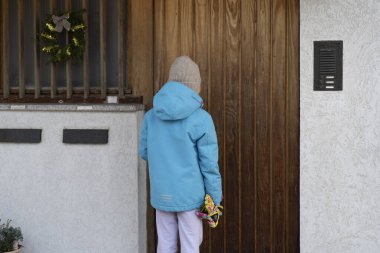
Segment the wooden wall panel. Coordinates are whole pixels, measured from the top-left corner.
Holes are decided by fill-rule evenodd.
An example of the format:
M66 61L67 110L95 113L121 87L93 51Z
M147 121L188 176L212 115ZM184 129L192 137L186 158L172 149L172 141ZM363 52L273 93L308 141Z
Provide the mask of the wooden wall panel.
M197 62L200 70L202 81L201 95L204 101L204 108L210 108L209 99L209 94L208 92L210 83L209 82L209 37L210 39L209 32L209 16L210 0L194 0L196 1L191 1L193 5L193 22L192 26L193 34L193 56L189 55L193 60ZM210 230L204 231L204 245L205 247L209 246L211 238L210 237ZM182 41L186 40L186 38L182 37L179 39Z
M219 165L223 180L224 205L225 209L220 225L214 230L204 226L204 239L200 252L259 252L299 252L299 61L299 4L298 0L165 0L155 0L154 5L154 93L166 82L170 65L177 55L188 55L194 59L200 67L202 79L202 88L201 95L205 102L205 109L211 113L216 128L219 146Z
M256 190L256 218L257 222L256 224L257 236L255 244L257 252L271 252L271 238L272 214L273 210L271 205L272 191L271 187L270 144L270 125L272 105L271 104L271 91L272 87L271 70L271 8L271 4L272 0L265 0L261 1L257 1L257 27L256 64L257 68L256 77L257 81L256 86L257 93L256 100L256 133L255 131L257 145L255 166L257 170L257 176L255 180L257 185Z
M128 88L132 89L134 95L138 96L143 95L144 103L150 108L152 105L152 100L154 91L153 88L153 63L154 37L154 4L152 0L127 0L127 24L126 28L127 36L127 67Z
M222 143L224 142L224 124L225 118L224 109L225 102L224 98L225 82L224 61L225 63L224 50L225 45L224 41L225 31L224 27L225 21L225 6L223 0L210 0L210 10L209 21L210 30L209 37L210 42L209 53L209 59L210 63L209 68L209 90L208 110L213 117L214 124L216 129L217 137L219 145L219 168L221 175L225 175L224 153L225 147ZM221 223L217 228L211 229L204 225L204 234L207 234L209 241L205 241L202 245L202 252L225 252L224 247L226 240L225 227L226 223ZM226 184L226 178L223 176L222 180L223 189Z
M241 39L240 32L240 1L234 0L228 0L226 3L225 46L224 55L226 56L224 69L225 73L224 107L225 119L224 123L225 127L224 138L224 161L219 161L224 163L225 171L224 176L226 179L224 187L224 194L225 198L224 205L224 219L230 221L225 223L225 229L224 233L228 236L225 237L225 252L237 252L241 246L241 204L241 187L236 187L240 185L241 173L240 146L241 136L240 127L241 123L240 112L240 88L240 43Z
M286 228L285 253L300 252L300 240L299 236L300 230L300 204L299 200L300 190L299 186L300 166L299 162L300 134L300 90L299 86L300 80L299 65L299 45L300 35L299 26L300 28L299 20L300 12L299 0L287 0L287 60L286 64L287 68L287 96L287 115L286 134L287 138L286 147L286 174L285 195L287 200L285 212L286 222Z
M154 39L153 37L154 43L154 93L159 90L159 89L163 84L166 80L165 77L167 74L165 70L166 66L165 61L166 48L164 39L165 37L165 13L166 15L165 8L165 4L166 0L155 0L154 3Z
M193 58L197 63L199 67L202 79L201 97L203 97L206 108L208 107L208 88L209 84L208 80L209 76L208 72L209 64L209 54L208 56L209 48L209 28L208 24L209 6L209 0L195 0L194 13L194 37L195 35L194 43L194 54ZM180 38L181 42L184 38Z
M271 187L272 195L271 204L273 212L271 216L272 224L271 242L272 252L280 252L284 249L285 235L285 217L284 213L285 207L285 187L284 189L286 167L285 166L286 158L285 160L286 124L286 61L286 1L280 0L273 0L271 9L272 43L272 70L271 102L272 106L271 117L271 140L270 145L271 155L270 159L271 163Z
M240 252L253 252L257 235L256 230L256 200L257 192L256 188L257 184L255 180L257 171L255 166L257 145L255 131L256 133L256 126L254 122L256 121L256 66L255 62L256 56L256 33L257 15L251 15L256 12L257 5L255 1L247 0L242 0L241 6L242 10L241 17L242 21L241 28L242 32L241 53L241 130L241 141L240 145L241 157L241 179L240 186L242 190L241 193L241 208L246 213L250 215L244 215L244 223L251 225L241 227L241 245L244 245Z
M192 0L180 0L179 3L179 30L180 34L179 38L180 48L180 54L183 55L187 55L191 57L195 56L194 55L193 51L194 39L193 32L194 34L194 18L195 20L194 13L194 1Z
M143 103L147 105L147 109L151 109L154 92L154 67L154 42L154 6L153 0L127 0L127 15L126 28L125 32L127 33L127 70L128 88L132 89L134 95L139 96L143 96ZM155 252L156 246L155 216L154 209L148 204L147 213L147 252L151 253ZM150 203L149 182L147 181L148 192L147 197L147 203Z
M165 0L164 17L164 30L165 32L163 37L165 53L164 56L164 74L163 72L164 81L168 79L169 70L170 66L175 59L180 53L180 45L179 18L178 14L179 10L179 0Z

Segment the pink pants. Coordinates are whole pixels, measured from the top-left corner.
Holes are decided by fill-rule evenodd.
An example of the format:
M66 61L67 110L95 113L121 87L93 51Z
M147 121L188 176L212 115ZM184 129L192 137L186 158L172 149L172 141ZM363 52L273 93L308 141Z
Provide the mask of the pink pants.
M196 209L190 211L178 212L169 212L161 211L156 209L156 220L158 239L157 253L177 253L178 233L179 233L181 248L181 253L199 253L199 248L203 240L203 236L202 221L197 217L195 213Z

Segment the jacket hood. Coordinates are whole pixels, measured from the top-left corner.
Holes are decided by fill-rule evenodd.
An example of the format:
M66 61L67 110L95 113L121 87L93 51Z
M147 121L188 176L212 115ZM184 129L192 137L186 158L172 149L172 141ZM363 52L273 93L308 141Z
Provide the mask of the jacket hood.
M160 89L154 97L153 102L153 109L157 117L163 120L175 120L182 119L186 118L199 108L203 106L203 101L201 97L194 91L190 88L185 85L178 82L173 81L169 81Z

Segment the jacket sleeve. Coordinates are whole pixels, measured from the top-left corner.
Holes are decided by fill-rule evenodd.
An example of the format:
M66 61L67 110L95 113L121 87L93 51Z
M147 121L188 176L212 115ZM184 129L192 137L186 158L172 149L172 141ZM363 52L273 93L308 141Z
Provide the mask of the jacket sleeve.
M216 133L212 118L210 116L206 123L206 129L197 141L198 157L200 167L204 180L206 193L208 193L212 198L215 204L219 205L222 199L222 191L221 176L219 171L218 160L218 146Z
M140 133L139 148L139 153L140 157L146 161L148 160L147 145L147 124L147 117L145 113L144 117L143 122L140 129Z

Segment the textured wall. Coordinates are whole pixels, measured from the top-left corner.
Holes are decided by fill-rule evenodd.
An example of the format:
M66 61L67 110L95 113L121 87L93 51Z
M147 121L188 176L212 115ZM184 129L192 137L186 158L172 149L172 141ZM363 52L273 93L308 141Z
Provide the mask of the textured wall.
M138 129L144 111L126 112L86 112L38 111L28 112L0 111L0 128L42 128L42 142L38 144L18 144L0 143L0 158L1 162L0 175L0 218L5 219L9 218L14 219L14 225L21 226L24 236L25 253L94 253L117 252L146 252L146 192L145 163L137 157ZM62 128L109 128L109 143L105 145L75 145L62 143Z
M380 104L380 0L339 0L334 1L324 0L301 0L301 32L300 37L301 83L301 149L300 160L301 170L300 175L301 253L342 253L351 252L376 253L380 251ZM321 92L313 91L313 40L344 40L343 91L337 92Z

